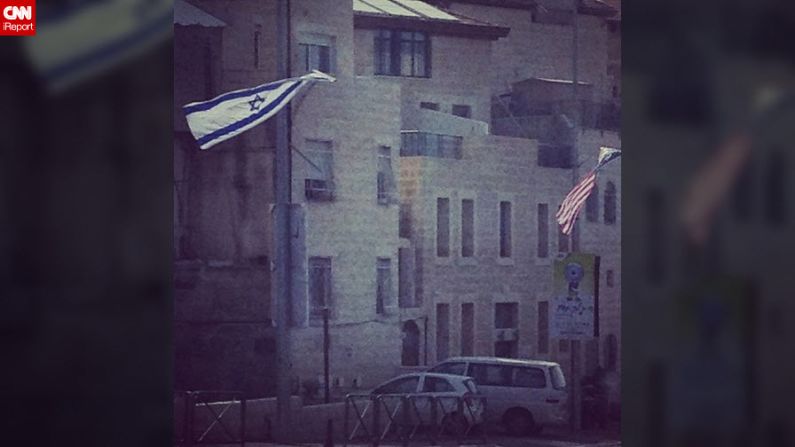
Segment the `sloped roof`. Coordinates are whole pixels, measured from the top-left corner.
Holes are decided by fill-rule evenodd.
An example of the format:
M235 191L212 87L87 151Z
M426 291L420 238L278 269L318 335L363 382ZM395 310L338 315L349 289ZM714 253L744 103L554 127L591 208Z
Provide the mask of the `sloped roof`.
M178 25L187 26L218 27L226 27L225 23L219 19L193 5L183 0L177 0L174 2L173 13L173 23Z
M438 34L445 34L464 35L468 37L494 39L507 36L509 28L494 25L487 22L467 17L420 0L352 0L355 26L363 28L403 28L434 32Z

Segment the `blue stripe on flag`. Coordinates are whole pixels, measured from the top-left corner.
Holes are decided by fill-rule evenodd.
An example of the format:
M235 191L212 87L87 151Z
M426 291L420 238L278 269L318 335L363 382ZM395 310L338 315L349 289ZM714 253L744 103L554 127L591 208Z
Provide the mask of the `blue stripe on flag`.
M265 107L262 110L243 119L206 135L197 140L200 147L208 143L229 133L239 129L255 121L271 111L282 103L288 95L301 86L305 81L300 80L286 90L275 100L271 102Z
M252 88L228 93L217 97L209 101L184 106L183 110L186 116L193 113L209 110L222 102L233 99L249 96L266 91L274 90L286 82L285 80L275 82Z
M73 72L87 69L92 65L100 63L112 56L135 46L141 41L153 34L161 28L171 27L173 22L173 11L169 10L166 14L163 15L132 33L98 48L78 56L60 65L58 65L44 73L44 77L47 81L51 82L58 78L66 76Z

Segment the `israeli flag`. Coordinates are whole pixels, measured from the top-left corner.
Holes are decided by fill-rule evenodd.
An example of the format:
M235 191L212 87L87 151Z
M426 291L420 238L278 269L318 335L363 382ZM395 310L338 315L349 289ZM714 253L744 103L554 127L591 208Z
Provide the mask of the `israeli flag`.
M313 81L322 81L333 82L337 80L333 77L316 70L304 76L274 82L251 88L229 92L207 101L191 103L183 107L189 128L201 149L207 149L221 142L229 139L259 124L273 116L283 108L299 91L303 87Z

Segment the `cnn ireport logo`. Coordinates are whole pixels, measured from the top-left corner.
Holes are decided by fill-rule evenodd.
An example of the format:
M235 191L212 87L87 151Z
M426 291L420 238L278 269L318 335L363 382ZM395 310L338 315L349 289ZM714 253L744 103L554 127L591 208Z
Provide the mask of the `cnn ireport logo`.
M4 0L0 9L0 20L2 20L2 25L0 25L0 35L35 35L35 0Z

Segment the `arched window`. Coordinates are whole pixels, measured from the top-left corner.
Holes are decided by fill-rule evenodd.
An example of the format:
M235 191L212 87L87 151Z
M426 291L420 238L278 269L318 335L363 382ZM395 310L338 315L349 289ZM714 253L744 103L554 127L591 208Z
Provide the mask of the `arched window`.
M616 188L613 182L608 182L605 189L604 198L604 222L607 224L612 224L616 222Z
M587 221L592 222L598 222L599 218L598 214L599 202L599 192L598 185L595 185L592 191L588 197L586 201L586 215Z
M419 349L420 337L418 325L413 320L409 320L404 323L402 331L403 340L402 341L402 347L401 364L404 366L419 366Z

